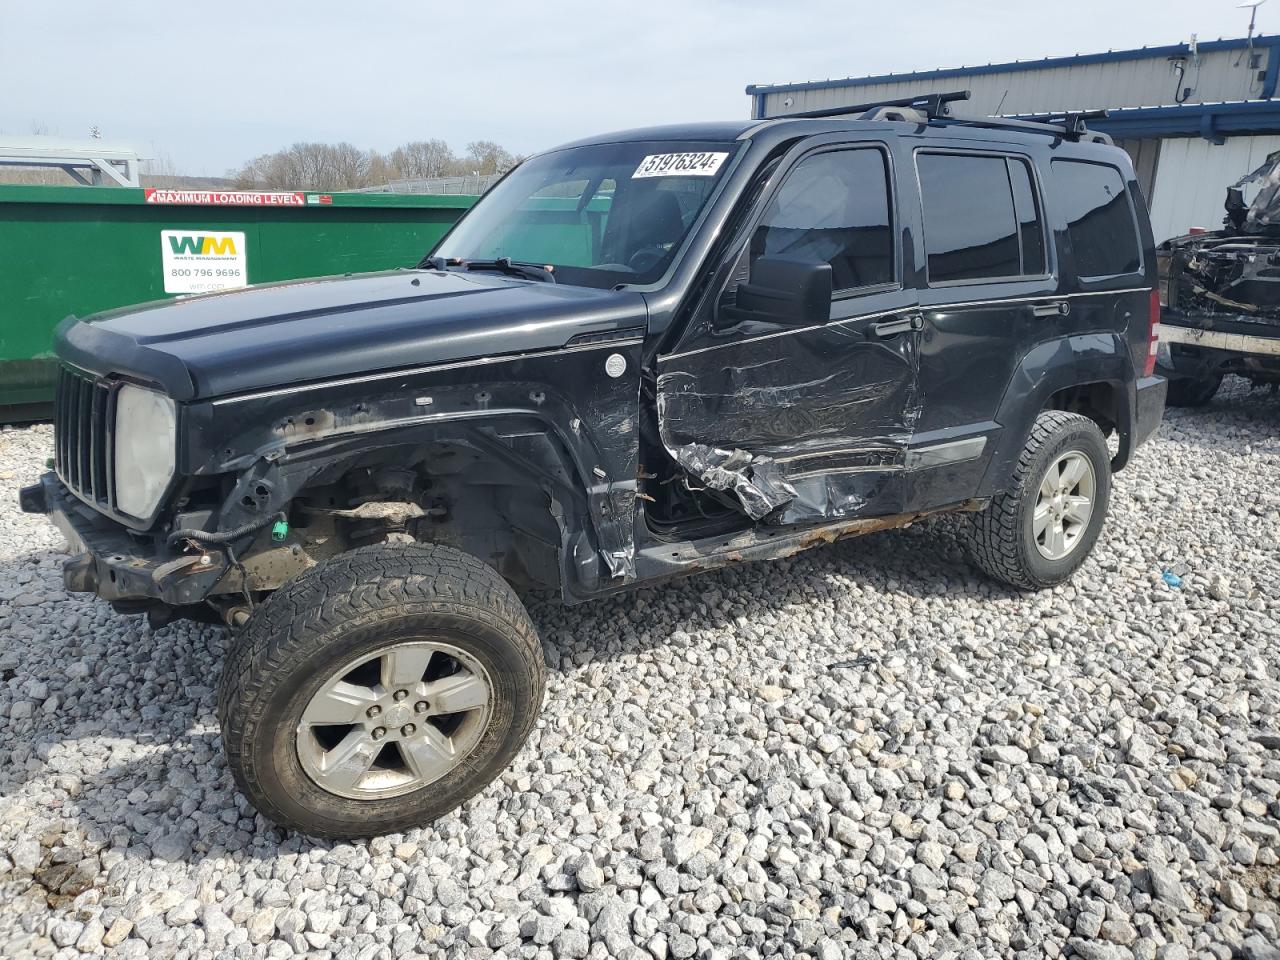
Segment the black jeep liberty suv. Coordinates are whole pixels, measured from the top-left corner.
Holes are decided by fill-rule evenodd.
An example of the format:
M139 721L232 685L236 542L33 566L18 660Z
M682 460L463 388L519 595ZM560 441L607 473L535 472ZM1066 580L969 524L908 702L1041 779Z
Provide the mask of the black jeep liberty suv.
M1159 425L1167 385L1153 373L1158 302L1151 230L1128 157L1074 116L1049 124L951 116L945 94L845 113L644 129L586 139L527 160L487 193L415 269L274 284L115 311L59 327L55 470L21 493L24 510L49 514L71 543L65 584L162 624L175 617L217 619L233 629L218 702L225 749L238 786L268 818L319 837L363 836L403 829L446 813L492 781L524 743L542 701L545 663L518 591L556 589L568 604L736 562L787 556L813 545L962 510L973 561L991 576L1026 590L1064 582L1092 550L1107 513L1111 478Z

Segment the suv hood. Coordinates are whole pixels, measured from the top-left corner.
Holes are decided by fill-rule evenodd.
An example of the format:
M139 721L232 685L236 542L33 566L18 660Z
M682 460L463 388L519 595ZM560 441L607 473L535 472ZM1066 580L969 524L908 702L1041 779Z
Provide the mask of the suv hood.
M564 347L575 338L646 327L645 299L638 293L564 286L483 272L397 271L270 284L179 300L162 301L99 314L81 321L69 316L57 330L57 356L94 374L120 374L158 383L176 400L203 398L371 372Z

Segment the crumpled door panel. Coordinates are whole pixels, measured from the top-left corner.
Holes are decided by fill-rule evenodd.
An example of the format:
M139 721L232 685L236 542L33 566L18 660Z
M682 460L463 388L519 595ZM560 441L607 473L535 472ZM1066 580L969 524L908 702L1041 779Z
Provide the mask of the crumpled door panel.
M885 340L867 339L854 320L675 354L659 360L657 388L660 435L667 451L698 483L732 495L748 518L784 524L893 511L901 501L904 456L920 412L917 339L913 333Z

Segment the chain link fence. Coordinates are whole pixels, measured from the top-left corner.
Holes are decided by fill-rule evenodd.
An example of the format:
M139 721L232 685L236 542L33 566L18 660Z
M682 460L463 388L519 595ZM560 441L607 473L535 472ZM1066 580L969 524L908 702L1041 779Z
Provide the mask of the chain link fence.
M395 180L379 186L359 188L348 192L371 193L427 194L434 195L481 195L500 179L501 174L415 179Z

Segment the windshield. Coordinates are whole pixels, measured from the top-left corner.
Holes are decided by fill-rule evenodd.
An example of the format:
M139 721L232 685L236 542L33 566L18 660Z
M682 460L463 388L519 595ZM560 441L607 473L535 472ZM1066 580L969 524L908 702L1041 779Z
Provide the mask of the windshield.
M531 158L493 188L455 227L433 253L435 257L466 262L500 260L551 267L558 282L605 288L623 283L651 283L663 274L716 186L738 144L731 142L648 141L600 144L571 148Z

